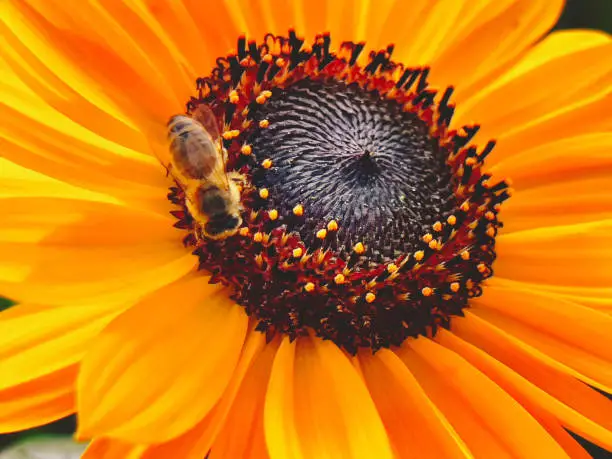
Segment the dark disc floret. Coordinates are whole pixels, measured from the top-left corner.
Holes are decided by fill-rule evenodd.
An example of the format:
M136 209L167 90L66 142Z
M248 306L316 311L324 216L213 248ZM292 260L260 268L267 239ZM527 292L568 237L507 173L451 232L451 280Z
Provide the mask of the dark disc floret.
M471 142L479 126L448 130L455 106L450 103L452 87L440 92L431 88L427 81L429 68L407 68L391 60L393 45L362 59L363 44L343 43L335 53L328 34L317 36L309 48L292 30L287 37L267 35L261 44L239 38L237 52L219 59L210 76L198 79L198 96L188 101L187 114L193 114L202 103L210 106L218 118L227 151L227 170L242 173L248 180L242 192L243 223L237 235L219 241L196 237L197 226L188 211L182 189L173 186L168 198L181 209L172 212L179 220L176 225L189 231L184 241L200 259L200 268L212 274L211 280L233 287L233 298L258 322L257 328L270 338L279 333L295 337L310 333L333 341L353 354L361 346L375 350L400 344L408 337L434 334L439 326L449 327L452 315L461 315L470 298L482 294L481 281L491 276L500 204L511 195L507 182L493 182L482 170L484 160L494 147L493 140L480 150Z

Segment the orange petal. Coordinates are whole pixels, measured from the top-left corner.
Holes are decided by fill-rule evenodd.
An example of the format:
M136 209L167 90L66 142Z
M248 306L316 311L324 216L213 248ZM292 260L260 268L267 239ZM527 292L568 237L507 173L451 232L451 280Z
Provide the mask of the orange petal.
M273 361L278 348L278 339L266 346L253 363L241 384L228 416L211 449L209 459L242 458L263 459L268 457L264 432L264 403Z
M556 23L563 8L564 0L558 0L543 2L534 2L530 0L516 0L493 1L486 0L478 2L472 1L465 2L460 18L460 22L449 27L456 35L448 41L431 63L432 71L432 82L446 86L451 84L457 87L453 98L460 103L475 94L517 61L523 53Z
M552 416L569 429L602 446L610 448L612 437L612 402L565 372L551 365L509 335L468 312L465 319L459 318L453 321L453 335L442 333L438 338L441 343L457 352L486 374L526 407L545 420L547 416Z
M359 363L369 390L391 440L397 458L441 457L448 458L471 458L471 454L465 445L443 415L432 403L414 377L402 362L393 352L383 349L373 355L369 350L359 354Z
M78 370L78 365L71 365L48 375L40 377L19 385L0 390L0 432L5 433L29 429L63 418L75 412L75 401L74 386Z
M612 329L612 317L594 310L568 301L552 299L544 294L520 288L515 289L491 286L487 288L485 295L473 302L473 313L564 365L573 369L580 374L584 381L609 392L612 387L612 348L608 331Z
M168 442L157 445L149 446L143 455L143 459L164 459L175 456L185 459L200 459L208 453L223 427L230 412L233 408L236 397L246 375L251 373L252 366L257 364L261 358L262 353L268 352L269 348L266 344L264 334L255 331L251 327L235 370L228 385L219 401L209 413L197 424L187 432Z
M125 308L112 305L77 305L58 307L24 304L20 304L0 312L0 390L29 381L65 368L80 361L89 345L99 332Z
M265 436L271 459L310 458L314 457L393 458L383 424L365 385L346 356L334 343L310 337L303 337L292 343L285 337L274 360L264 413Z
M605 34L594 32L600 38L596 40L584 40L583 34L571 35L571 40L563 33L552 34L536 46L515 66L472 99L458 106L454 121L459 125L476 122L483 124L479 134L480 138L498 138L501 145L503 136L525 124L555 112L564 107L570 106L595 94L608 93L612 77L610 62L606 57L612 52L612 40ZM501 158L498 151L497 156L491 155L491 162Z
M100 335L83 360L78 383L80 397L78 401L79 423L79 437L107 436L139 443L160 443L176 437L191 428L211 410L227 386L236 367L245 338L248 319L243 310L230 299L227 290L207 284L207 278L196 274L169 285L152 294L113 321Z
M557 285L593 287L602 287L612 285L612 270L610 266L612 259L612 219L593 222L533 229L498 235L497 246L498 259L496 263L496 275L512 280Z
M141 445L133 445L129 443L119 441L114 439L100 438L96 438L89 444L86 450L81 457L81 459L141 459L146 447Z
M564 139L532 149L505 159L492 168L491 172L496 175L511 177L516 192L504 207L504 233L540 227L572 224L612 218L612 185L607 178L612 172L612 163L609 152L612 148L612 133L595 133L586 135Z
M0 231L0 247L4 255L0 267L0 293L18 301L51 304L81 303L102 300L115 304L132 301L142 295L176 279L191 269L197 260L184 249L181 242L182 232L172 227L172 219L107 203L64 199L30 197L0 200L0 207L5 223Z
M430 398L451 423L475 457L529 457L566 458L565 453L536 420L503 390L461 357L428 339L420 338L403 345L397 353L415 376Z

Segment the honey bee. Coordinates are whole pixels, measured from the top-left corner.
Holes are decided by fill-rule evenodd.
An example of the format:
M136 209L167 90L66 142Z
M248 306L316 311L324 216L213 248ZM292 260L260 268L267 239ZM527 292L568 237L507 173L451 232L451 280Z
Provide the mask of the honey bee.
M209 106L200 105L193 118L185 115L175 115L168 121L168 137L171 163L167 167L168 171L182 188L186 197L186 207L197 224L196 237L200 237L199 231L207 238L217 240L224 239L234 235L242 223L240 195L241 188L244 184L244 177L240 174L226 171L226 157L227 153L223 147L216 118Z

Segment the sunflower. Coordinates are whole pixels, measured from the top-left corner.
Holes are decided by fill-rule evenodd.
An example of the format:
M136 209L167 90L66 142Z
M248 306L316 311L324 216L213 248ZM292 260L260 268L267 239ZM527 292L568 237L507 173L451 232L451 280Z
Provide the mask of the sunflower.
M78 439L91 441L84 458L229 458L588 457L567 430L612 450L612 403L603 393L612 391L612 274L611 127L612 40L604 33L582 30L548 33L563 9L563 0L313 1L308 2L159 0L9 0L1 2L1 86L2 254L0 293L19 303L0 313L0 430L11 433L78 413ZM215 153L207 159L222 174L201 176L199 157L182 156L193 130ZM169 149L166 122L177 113L189 117L171 127Z

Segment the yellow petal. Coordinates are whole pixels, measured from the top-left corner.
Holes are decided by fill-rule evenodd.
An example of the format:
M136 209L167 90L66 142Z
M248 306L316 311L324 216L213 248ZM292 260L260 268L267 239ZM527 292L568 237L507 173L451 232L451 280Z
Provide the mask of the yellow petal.
M607 57L612 51L612 41L608 38L600 40L588 40L588 46L582 47L577 46L567 47L561 52L547 52L552 48L559 48L557 41L567 42L562 35L553 34L536 46L514 67L473 98L458 106L454 121L459 125L476 122L483 124L479 134L480 138L498 138L502 144L503 136L529 122L545 116L599 93L608 93L612 79L611 65ZM493 154L491 161L496 161ZM501 157L497 151L497 159Z
M504 233L546 226L552 226L602 220L612 217L612 186L607 177L612 173L612 163L609 152L612 148L612 133L594 133L565 139L536 147L504 159L490 170L494 174L512 178L515 194L503 207Z
M264 407L267 388L271 373L272 365L280 340L276 340L266 346L253 363L241 384L228 416L212 447L209 459L241 458L262 459L267 457L267 451L264 432Z
M563 458L567 457L562 449L532 417L514 400L498 386L461 357L426 338L420 338L406 343L398 350L398 354L406 364L430 398L447 418L476 457L532 457ZM519 431L515 426L521 426Z
M539 416L551 415L568 428L591 441L608 448L612 439L612 402L576 379L570 374L551 364L525 345L501 330L485 322L468 311L465 318L457 318L453 323L454 340L448 333L442 333L438 338L442 344L457 352L490 377L524 405L537 411Z
M571 286L604 287L612 284L612 271L609 266L612 261L612 220L602 220L597 222L539 228L498 235L497 246L498 259L496 263L496 275L506 279L536 283Z
M401 361L393 352L383 349L373 355L369 350L359 354L359 363L369 390L391 440L397 458L443 457L448 458L468 458L473 457L466 446L444 416L429 399L415 378Z
M581 380L608 392L612 386L612 376L611 353L609 343L610 337L606 335L612 316L563 300L552 300L545 295L532 291L518 289L514 290L489 288L486 295L473 302L472 313L483 319L563 365L572 369Z
M460 103L474 95L510 67L522 56L526 49L534 43L556 23L563 8L563 0L536 2L529 0L511 0L495 1L486 0L478 2L466 1L458 24L453 24L450 28L456 35L432 61L432 82L445 86L451 84L455 86L454 99Z
M314 457L393 458L384 427L365 385L345 355L334 343L317 338L303 337L292 343L285 337L274 360L264 414L264 425L269 454L272 459L310 458Z
M72 365L55 372L9 388L0 390L0 432L5 433L29 429L63 418L75 412L75 399L74 386L78 370L78 365Z
M100 438L96 438L89 444L81 459L142 459L142 454L146 451L146 447L141 445L133 445L129 443L119 441L114 439Z
M261 360L262 352L266 353L275 348L274 346L267 348L264 334L253 330L252 325L238 363L229 383L220 399L211 411L197 424L185 433L168 442L147 447L142 459L165 459L169 457L176 456L182 459L200 459L207 454L219 435L230 413L234 408L234 402L246 376L252 373L252 368ZM249 379L249 384L254 382Z
M176 282L150 295L112 322L100 335L83 360L78 386L79 437L83 438L93 436L109 436L134 442L157 443L170 440L190 429L210 411L226 388L235 369L245 338L248 319L243 310L230 299L227 290L207 284L206 277L194 275Z
M4 224L0 232L0 247L4 255L0 265L0 293L17 301L50 304L82 303L86 300L104 300L113 304L130 301L176 279L192 269L197 260L186 251L181 242L183 232L172 227L173 219L108 203L65 199L29 197L0 200L0 210L3 214Z
M113 305L79 305L55 307L26 304L20 304L0 312L0 390L29 381L73 365L81 360L87 348L99 332L125 308Z

